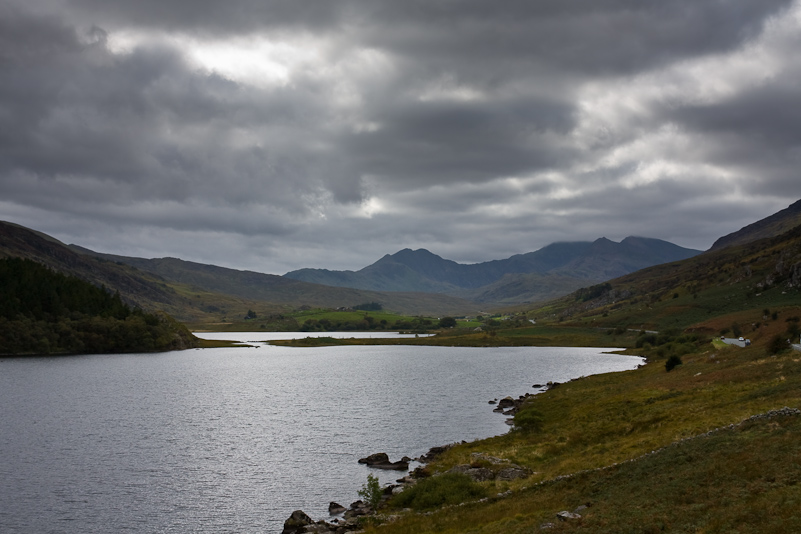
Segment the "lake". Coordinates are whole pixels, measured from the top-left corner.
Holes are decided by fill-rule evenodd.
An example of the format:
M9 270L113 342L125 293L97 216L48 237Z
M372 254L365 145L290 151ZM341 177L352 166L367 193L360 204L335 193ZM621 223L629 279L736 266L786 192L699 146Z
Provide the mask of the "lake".
M602 353L608 349L578 348L475 348L376 346L297 348L259 345L255 348L206 349L152 354L100 355L0 359L0 533L103 533L117 531L178 533L281 532L284 521L294 509L303 509L315 519L326 518L330 500L349 506L371 472L385 484L403 474L371 470L356 461L374 452L387 452L392 460L419 456L433 446L488 437L509 431L504 416L493 412L487 400L533 392L532 384L635 368L642 359ZM199 336L256 342L268 338L264 333L206 334ZM282 337L306 337L302 332Z

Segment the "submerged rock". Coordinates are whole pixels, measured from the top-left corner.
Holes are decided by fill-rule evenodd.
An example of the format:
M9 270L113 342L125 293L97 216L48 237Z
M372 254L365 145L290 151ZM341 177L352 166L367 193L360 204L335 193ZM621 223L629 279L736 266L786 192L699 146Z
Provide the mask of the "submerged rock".
M364 464L369 466L380 463L389 463L389 458L387 454L382 452L383 453L378 453L372 454L367 457L359 459L357 463Z
M359 459L357 463L365 464L369 467L380 469L406 471L409 467L410 458L406 457L396 462L390 462L388 455L385 453L375 453L365 458Z

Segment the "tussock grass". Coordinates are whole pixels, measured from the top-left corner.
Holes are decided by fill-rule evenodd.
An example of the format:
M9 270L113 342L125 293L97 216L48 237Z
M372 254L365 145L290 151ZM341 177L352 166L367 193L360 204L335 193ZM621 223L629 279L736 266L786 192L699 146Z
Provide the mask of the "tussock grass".
M716 348L709 342L701 352L682 356L684 363L668 373L659 358L638 370L593 376L566 383L533 398L525 409L535 410L542 417L542 429L537 432L518 432L462 445L449 450L431 469L440 473L457 464L470 463L472 452L483 452L530 468L535 474L521 481L484 483L492 495L512 489L511 496L440 509L429 515L409 514L390 524L370 527L369 532L404 533L447 532L497 533L539 533L542 523L555 522L552 532L801 532L801 416L762 419L727 428L754 415L786 406L801 407L801 353L789 351L770 357L762 346ZM558 523L554 514L588 503L593 506L581 512L583 519L573 523Z
M397 507L418 510L428 510L446 505L453 505L469 501L478 500L487 496L488 488L475 483L466 475L458 473L448 473L442 475L423 479L413 486L395 497L393 504Z

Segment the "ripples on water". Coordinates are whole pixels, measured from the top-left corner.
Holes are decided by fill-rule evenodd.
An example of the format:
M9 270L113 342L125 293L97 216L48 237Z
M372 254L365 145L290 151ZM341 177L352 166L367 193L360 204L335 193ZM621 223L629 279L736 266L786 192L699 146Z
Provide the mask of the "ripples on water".
M387 452L393 460L426 452L431 446L497 435L507 430L503 416L492 412L487 400L532 391L533 384L637 367L641 359L601 353L600 349L533 348L363 347L291 348L265 346L258 348L209 349L153 354L0 359L0 533L210 532L278 532L293 509L302 509L317 519L325 517L331 500L347 505L354 500L368 473L378 474L383 484L401 476L396 472L374 472L356 461L373 452ZM241 340L255 340L255 334L242 334Z

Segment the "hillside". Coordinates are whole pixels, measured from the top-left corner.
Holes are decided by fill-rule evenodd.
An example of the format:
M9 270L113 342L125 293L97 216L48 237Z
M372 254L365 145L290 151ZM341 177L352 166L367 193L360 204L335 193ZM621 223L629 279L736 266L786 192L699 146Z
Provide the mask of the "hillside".
M714 243L710 250L718 250L726 247L745 244L755 240L779 235L801 224L801 199L791 205L787 208L761 220L746 226L744 228L720 238Z
M152 314L133 309L123 303L119 294L95 286L74 276L58 273L33 260L18 258L2 258L0 262L0 355L144 352L183 349L198 346L199 342L188 330L165 314Z
M759 310L798 304L801 300L801 225L783 234L709 252L683 261L655 266L572 293L529 312L544 319L609 327L625 327L650 330L691 327L715 334L715 318L750 310Z
M119 292L125 303L147 310L162 310L179 320L191 322L225 322L229 316L243 317L248 309L258 309L261 315L278 314L301 306L322 307L347 307L369 302L379 302L388 310L410 315L439 315L476 313L476 305L463 299L442 295L415 293L384 293L329 287L287 279L283 277L206 265L170 258L150 260L97 253L76 245L66 245L50 236L15 224L0 221L0 257L17 257L30 259L59 272L76 276L97 286L104 286Z
M708 343L683 358L683 364L668 372L659 358L634 371L593 376L565 383L530 398L514 419L518 430L496 437L452 447L426 469L431 474L472 468L488 482L474 482L466 475L436 476L424 479L388 505L367 532L389 534L421 534L437 532L491 534L550 532L575 532L604 534L612 532L701 532L780 533L800 531L801 467L798 445L801 428L801 365L798 352L786 350L772 356L764 346L717 348ZM528 477L503 481L498 473L512 464L528 470ZM556 518L563 510L572 513L564 522ZM455 506L469 490L468 504Z
M8 222L0 222L0 257L15 257L29 259L44 265L58 272L74 276L98 286L104 286L119 292L126 303L147 310L162 310L178 318L187 315L181 312L193 308L192 302L178 294L176 290L168 286L163 279L136 270L130 267L78 254L70 250L66 245L47 235Z
M503 260L496 260L475 264L462 264L442 258L424 249L415 250L405 249L394 254L385 256L373 264L358 271L331 271L323 269L303 269L287 273L284 277L335 286L386 291L417 291L438 292L465 298L490 305L540 301L574 290L588 283L601 281L656 264L687 258L700 253L664 241L638 237L629 237L618 243L602 238L592 242L554 243L537 251L513 256Z
M175 258L145 259L98 253L70 244L70 249L85 256L134 267L140 271L155 275L171 283L176 283L207 292L232 296L238 298L296 308L302 306L336 308L353 306L369 302L378 302L386 309L402 314L417 315L440 315L474 313L477 309L475 304L463 299L441 295L408 292L404 293L377 292L329 286L289 279L281 276L238 270L186 261Z
M549 341L561 331L606 337L606 343L630 348L626 352L647 357L647 364L634 371L593 376L553 385L525 400L514 416L514 431L501 436L452 446L426 467L421 480L392 499L366 529L368 533L409 534L472 532L479 534L551 532L707 532L801 532L801 517L797 504L801 498L801 457L798 446L801 431L801 354L786 341L800 342L801 322L801 225L780 234L715 250L681 261L655 266L584 288L526 312L523 318L536 320L536 326L512 317L491 334L469 332L462 335L496 345L513 344L516 339ZM525 472L523 479L502 478L501 473L512 465ZM720 336L747 338L752 344L742 347L721 341ZM450 344L460 343L456 333Z

